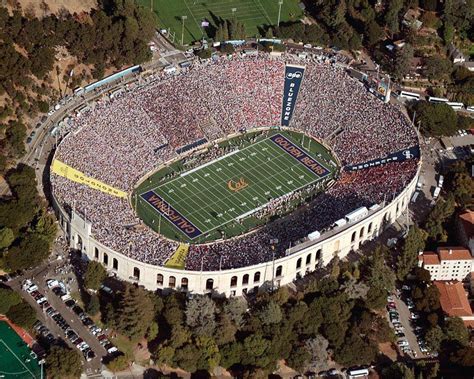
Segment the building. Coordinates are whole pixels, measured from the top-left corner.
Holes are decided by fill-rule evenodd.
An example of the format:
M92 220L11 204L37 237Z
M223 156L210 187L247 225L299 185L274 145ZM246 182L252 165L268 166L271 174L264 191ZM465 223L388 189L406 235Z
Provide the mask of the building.
M468 247L472 255L474 251L474 211L469 210L460 214L457 221L458 221L457 225L459 241L462 245Z
M437 249L437 252L420 252L418 259L419 267L422 267L429 271L432 280L456 280L463 281L468 277L473 269L473 257L468 249L461 247L444 247Z
M462 63L466 61L465 57L462 52L451 43L448 47L448 52L449 56L454 64L458 63Z
M434 284L438 289L440 294L440 304L444 312L451 317L460 317L464 322L467 327L474 323L474 316L468 300L467 293L464 288L462 283L458 281L435 281Z

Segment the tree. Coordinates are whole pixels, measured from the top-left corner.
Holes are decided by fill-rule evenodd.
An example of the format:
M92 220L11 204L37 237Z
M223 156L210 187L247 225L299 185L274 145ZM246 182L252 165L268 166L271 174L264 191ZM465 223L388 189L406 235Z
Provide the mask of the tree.
M249 336L244 339L243 344L242 359L241 363L245 365L255 365L261 367L266 366L268 362L266 355L267 351L270 346L270 342L261 335L257 333Z
M438 56L432 56L425 59L425 67L424 72L427 77L432 81L440 81L449 79L450 76L453 70L453 67L451 61L445 58Z
M16 292L12 291L11 289L5 288L0 287L0 314L6 314L12 306L19 304L22 300L20 295Z
M281 309L279 305L273 301L266 304L257 312L257 316L262 324L263 325L268 325L275 324L279 323L282 319L282 314Z
M395 281L395 275L388 265L385 262L385 255L387 250L383 245L378 245L372 255L368 260L366 270L367 270L366 281L369 288L366 303L369 308L380 309L385 306L387 293L392 291L394 289Z
M444 328L444 332L447 339L452 341L456 341L463 345L467 345L469 341L469 334L467 329L462 320L458 317L451 317L446 320Z
M330 367L328 366L329 359L328 348L329 344L328 340L321 335L316 335L316 337L306 340L305 344L310 354L310 360L308 364L309 369L315 372L326 370Z
M212 336L216 327L216 306L213 300L207 296L195 296L187 303L186 310L186 323L194 332L198 336Z
M244 320L245 313L246 315L248 305L245 299L241 297L242 298L231 297L226 302L223 307L223 311L232 321L237 327L242 327Z
M15 304L11 306L6 314L9 319L14 323L26 329L31 329L36 321L36 314L34 309L26 302L22 301L22 302Z
M26 233L17 245L15 244L9 248L5 258L5 262L8 268L13 271L34 267L41 263L43 260L47 258L50 252L50 243L47 241L40 235L36 233Z
M59 345L53 345L48 354L46 360L46 369L48 376L55 379L72 378L79 378L82 371L82 366L81 357L78 351Z
M393 34L398 33L399 31L399 20L398 16L403 6L403 0L393 0L388 3L387 13L386 11L385 17L385 21L386 25L390 32L393 39Z
M424 250L425 245L425 241L427 237L427 233L421 229L416 226L411 226L404 243L401 253L397 258L397 278L402 281L403 281L408 273L416 266L418 259L419 252Z
M150 341L154 340L158 335L159 329L158 323L155 321L153 321L150 325L147 331L147 340Z
M360 336L357 332L354 331L349 333L341 347L336 350L335 359L340 363L347 366L362 364L369 364L374 361L378 351L377 345L373 342Z
M10 246L14 240L15 238L13 231L9 228L5 227L4 228L0 228L0 250L1 250Z
M84 286L89 289L98 290L100 286L107 276L107 273L105 269L102 264L96 261L90 261L87 266L87 268L84 279Z
M154 304L149 293L145 290L139 287L136 287L130 284L126 284L124 292L120 300L116 315L116 327L118 331L132 339L140 338L144 336L155 315L154 310Z
M433 104L425 102L417 102L413 109L416 111L417 120L421 123L421 127L424 133L429 136L433 136L437 137L445 135L453 135L457 130L457 116L454 110L449 106L445 104Z
M397 50L395 59L394 64L393 72L396 78L400 80L407 75L410 71L411 60L413 59L414 55L414 50L411 44L406 43L401 50Z
M108 362L106 366L114 373L125 370L129 365L129 361L125 355L121 355L117 356L109 362Z
M90 315L94 316L98 314L100 310L100 303L99 298L96 294L92 294L94 295L91 295L88 303L87 304L86 310Z
M301 344L297 344L296 346L293 346L291 353L287 360L287 364L292 368L300 372L302 372L307 365L311 358L311 354L305 346Z
M434 326L429 329L428 330L425 335L425 339L428 345L431 349L435 351L439 351L441 344L445 337L442 330L439 326Z
M383 30L378 23L374 20L372 20L367 26L366 31L365 29L365 34L367 38L367 41L370 46L372 46L379 42L379 41L383 39L384 35L384 31Z

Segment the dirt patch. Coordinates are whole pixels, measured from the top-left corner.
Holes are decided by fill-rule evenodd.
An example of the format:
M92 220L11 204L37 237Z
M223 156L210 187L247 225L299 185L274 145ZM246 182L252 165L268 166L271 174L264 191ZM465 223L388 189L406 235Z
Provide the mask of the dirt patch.
M61 9L65 9L72 14L76 13L87 12L93 8L97 7L97 0L47 0L43 1L35 0L18 0L23 10L33 11L36 16L41 17L46 14L53 13L58 13ZM44 2L48 7L42 6Z
M397 352L393 347L391 343L387 342L385 343L379 343L379 351L383 354L389 358L393 361L396 361L398 353Z

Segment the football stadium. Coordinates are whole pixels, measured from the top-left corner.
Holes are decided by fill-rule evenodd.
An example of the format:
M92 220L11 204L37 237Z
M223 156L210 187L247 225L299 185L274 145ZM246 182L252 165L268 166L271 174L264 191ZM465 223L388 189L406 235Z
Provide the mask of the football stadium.
M342 258L377 236L406 211L416 185L421 159L417 131L398 105L386 103L367 90L366 86L348 75L347 69L337 56L320 54L305 59L286 53L280 56L260 53L256 56L233 55L198 61L175 72L142 73L122 91L102 98L79 113L70 115L62 127L62 138L54 154L50 176L55 208L71 246L104 266L121 279L134 282L151 290L172 289L202 293L214 291L231 296L246 293L264 285L285 285L325 265L336 256Z

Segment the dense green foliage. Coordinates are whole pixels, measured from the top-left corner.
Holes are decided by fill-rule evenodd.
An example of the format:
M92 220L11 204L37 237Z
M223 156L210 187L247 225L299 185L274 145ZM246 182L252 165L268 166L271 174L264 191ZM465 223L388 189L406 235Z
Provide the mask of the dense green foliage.
M107 272L102 264L96 261L90 261L87 266L86 272L84 278L84 284L85 288L94 290L98 290L100 286L104 280L107 276Z
M457 123L458 117L455 111L449 106L445 104L436 104L420 101L412 105L412 109L416 114L416 123L420 123L421 129L425 135L437 137L444 136L452 136L458 129Z
M55 57L59 48L63 47L81 63L90 66L93 78L102 78L106 68L114 67L118 69L128 65L142 63L152 56L147 44L154 34L155 16L149 9L138 6L134 0L99 1L99 8L91 10L90 14L80 18L65 12L47 15L40 19L29 15L25 15L17 8L10 15L5 7L0 6L0 95L5 97L5 106L0 108L0 132L5 131L3 140L0 136L0 156L5 157L17 158L24 154L24 141L26 137L25 116L33 117L40 112L44 113L48 111L50 102L58 95L51 90L53 81L59 80L59 69ZM72 89L85 79L90 80L85 71L81 72L75 71L74 77L66 80ZM68 77L70 71L74 66L68 68Z
M46 370L48 377L55 379L72 378L79 378L82 371L82 364L81 357L78 350L73 350L69 348L58 345L54 345L50 350L46 358Z
M5 199L0 199L0 252L2 256L0 264L3 268L13 271L33 267L43 261L49 254L51 244L56 234L56 224L53 216L45 211L44 206L37 192L35 172L33 168L25 165L19 165L16 169L9 171L7 178L13 197Z
M26 302L22 301L14 305L10 306L9 310L6 313L7 317L14 323L26 329L31 329L36 320L36 315L35 310Z
M1 288L0 286L0 314L6 314L12 306L19 304L21 302L21 298L19 294L15 292L8 288Z

